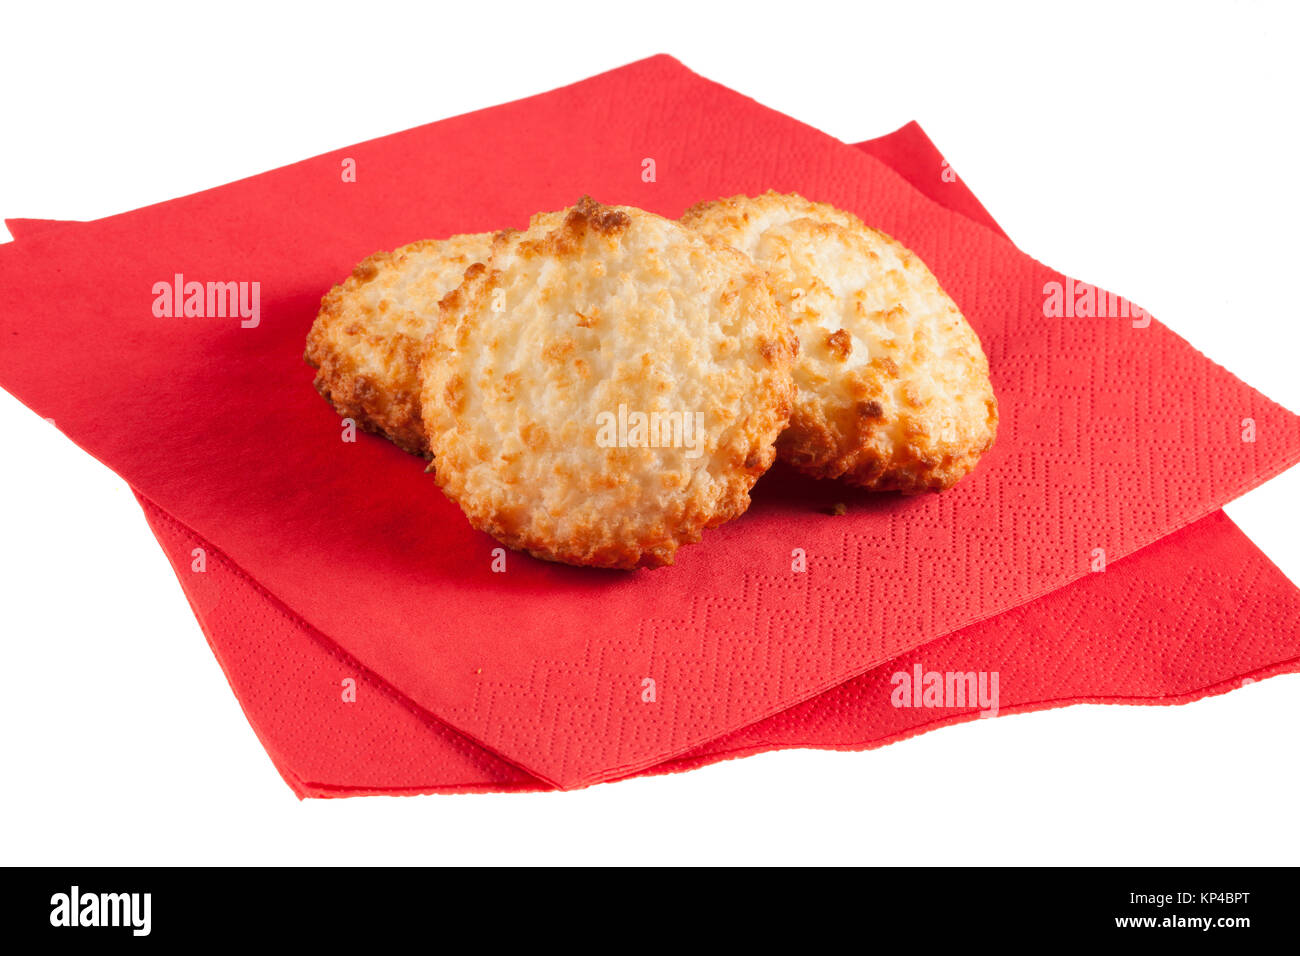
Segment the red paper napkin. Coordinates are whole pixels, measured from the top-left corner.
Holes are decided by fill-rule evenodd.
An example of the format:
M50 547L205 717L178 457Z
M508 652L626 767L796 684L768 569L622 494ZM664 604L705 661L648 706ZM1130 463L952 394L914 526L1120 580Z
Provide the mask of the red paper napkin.
M2 290L27 323L1 330L16 347L0 358L0 380L206 539L407 698L551 782L573 786L651 765L788 706L947 631L1084 574L1095 547L1112 560L1208 511L1296 458L1296 420L1204 359L1157 324L1135 330L1127 320L1050 320L1042 315L1043 284L1064 279L1026 259L993 233L931 204L880 164L657 58L561 91L346 150L380 179L363 203L331 182L342 152L152 209L32 239L4 251ZM846 519L831 519L808 504L846 494L787 476L768 476L751 515L714 535L669 571L616 577L513 559L509 574L491 577L483 540L410 474L410 461L377 442L337 443L336 424L289 370L321 288L360 254L419 235L514 222L493 204L541 200L583 176L599 196L675 213L699 195L789 187L853 208L915 247L931 264L985 338L1007 421L997 449L974 478L949 495L920 501L852 496ZM204 280L264 276L262 323L253 331L207 320L160 323L148 312L149 289L170 268ZM443 184L444 161L460 176L507 184L481 201ZM104 302L95 347L75 341L90 301ZM517 139L530 143L536 159L512 184L497 164L521 158ZM586 148L611 160L606 173L567 134L597 130ZM638 153L658 158L659 182L642 185ZM789 571L790 548L802 546L813 560L806 575ZM359 254L334 234L370 236ZM1243 417L1256 421L1256 442L1239 439ZM640 699L647 676L659 690L653 705ZM633 156L636 175L622 176L616 158ZM117 356L112 376L89 360ZM62 349L40 353L54 335Z
M661 773L691 769L721 760L786 747L861 750L979 717L981 707L894 707L895 674L998 673L1000 715L1081 703L1176 704L1235 689L1253 681L1300 669L1300 593L1220 511L1097 573L1002 615L912 651L811 700L639 773ZM321 638L217 554L206 575L189 575L191 550L203 541L143 501L153 530L166 549L246 715L284 779L302 797L550 789L545 783L481 748L419 707ZM340 689L349 677L358 683L355 703L341 704Z
M1099 574L912 653L812 700L647 771L649 773L693 768L706 763L782 746L863 749L978 716L978 709L895 708L890 702L895 674L923 671L1007 674L1007 696L1000 695L1000 714L1083 702L1180 703L1296 668L1300 656L1299 593L1220 511ZM249 719L279 771L299 796L529 790L546 786L431 718L377 678L331 651L310 628L231 567L212 549L190 532L141 498L141 502ZM859 146L888 163L931 198L997 230L996 224L961 181L940 175L943 158L916 124ZM1143 605L1143 594L1176 595L1186 609L1171 621L1167 607ZM212 576L191 574L194 548L213 550ZM33 220L8 221L14 236L28 235L59 224ZM327 689L341 691L345 680L357 681L356 702L344 706Z

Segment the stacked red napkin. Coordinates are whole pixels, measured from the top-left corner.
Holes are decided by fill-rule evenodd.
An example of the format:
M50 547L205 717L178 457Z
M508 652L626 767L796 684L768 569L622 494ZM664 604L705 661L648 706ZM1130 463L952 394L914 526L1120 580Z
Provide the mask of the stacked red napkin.
M0 252L6 312L0 382L133 482L242 701L277 764L301 793L583 785L653 767L669 769L776 745L865 746L963 716L955 709L893 706L900 669L998 671L1001 712L1090 697L1189 697L1282 669L1297 659L1294 590L1220 515L1186 526L1294 461L1300 452L1298 420L1215 366L1153 320L1045 314L1046 290L1069 281L1022 255L996 231L931 201L880 162L711 83L663 56L533 99L432 125L124 216L36 235ZM997 449L953 493L924 499L874 497L776 472L763 479L750 514L687 551L674 569L621 575L550 566L512 555L506 575L490 572L491 541L472 531L408 457L376 440L341 443L333 414L313 394L299 354L320 293L364 254L421 236L492 228L586 193L675 215L698 198L771 188L795 190L852 209L919 251L973 323L987 346L1005 420ZM195 280L260 282L260 316L250 329L229 318L160 319L151 310L153 286L179 272ZM286 727L286 710L314 714L311 732ZM1111 630L1124 621L1144 653L1137 654ZM354 704L339 689L347 677L361 682ZM337 175L344 159L356 161L355 184ZM657 181L641 181L645 157L656 159ZM954 633L1053 590L1049 598ZM203 572L183 558L197 547L207 555ZM791 568L794 547L808 554L807 572ZM825 513L836 500L850 505L842 518Z

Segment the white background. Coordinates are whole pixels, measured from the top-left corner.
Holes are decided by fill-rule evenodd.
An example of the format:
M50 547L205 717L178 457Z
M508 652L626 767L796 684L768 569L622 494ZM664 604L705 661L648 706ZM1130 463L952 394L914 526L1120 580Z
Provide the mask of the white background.
M24 3L5 8L0 84L0 215L92 219L185 194L369 138L553 88L658 52L851 143L918 120L1018 244L1038 259L1130 297L1255 387L1294 410L1300 409L1297 319L1297 23L1293 5L1082 4L1076 12L953 5L643 3L414 6L358 2L296 10L224 3L202 16L177 3L131 11ZM457 862L1300 863L1296 817L1300 675L1278 678L1184 708L1082 707L966 724L868 754L786 752L568 794L297 801L276 774L244 719L126 485L2 391L0 395L0 628L6 662L0 704L0 858L39 864ZM1293 580L1300 580L1299 468L1228 507L1230 514Z

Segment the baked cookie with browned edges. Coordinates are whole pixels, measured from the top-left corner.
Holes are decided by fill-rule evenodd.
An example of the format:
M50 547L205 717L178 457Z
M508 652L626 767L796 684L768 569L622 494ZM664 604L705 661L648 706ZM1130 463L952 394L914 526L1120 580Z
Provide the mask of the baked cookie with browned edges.
M362 429L383 435L408 452L427 456L428 447L420 415L419 365L426 339L437 321L439 301L460 284L468 267L489 257L493 233L484 233L415 242L390 252L378 252L359 263L349 278L326 293L307 339L305 360L317 370L314 385L342 416L353 418Z
M424 356L422 409L437 482L474 525L509 546L548 560L610 568L670 565L679 547L698 541L703 531L741 515L748 508L750 488L775 459L774 442L788 421L794 390L791 372L795 349L792 332L763 277L748 258L662 217L631 207L604 206L586 197L564 213L536 216L527 231L501 233L487 263L471 267L462 286L442 302L443 315Z
M904 246L845 211L798 196L769 193L756 197L739 196L697 204L685 213L680 222L743 252L768 274L769 283L798 336L800 350L794 371L797 392L790 425L777 442L779 456L804 473L823 478L840 478L864 488L912 493L948 489L971 470L995 441L998 413L987 360L976 334L924 263Z

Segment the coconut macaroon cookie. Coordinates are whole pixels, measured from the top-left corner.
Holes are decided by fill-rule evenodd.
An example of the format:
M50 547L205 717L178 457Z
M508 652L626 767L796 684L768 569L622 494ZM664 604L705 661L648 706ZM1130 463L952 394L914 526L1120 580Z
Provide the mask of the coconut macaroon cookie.
M800 350L795 369L797 394L789 428L777 441L780 458L816 477L839 478L870 489L919 492L949 488L972 469L994 440L998 418L986 357L974 331L922 261L902 245L847 212L797 196L769 193L756 197L739 196L698 204L685 213L680 222L745 252L768 274L774 293L798 335Z
M612 568L669 565L677 549L747 510L751 486L775 459L774 442L788 421L793 395L794 336L762 277L747 257L658 216L630 207L606 207L586 197L562 215L535 217L528 231L500 233L488 263L471 267L462 286L443 301L441 319L423 360L423 411L437 482L475 526L508 545L549 560Z
M353 418L363 429L384 435L406 451L426 455L428 448L420 416L418 372L424 344L438 317L437 303L460 284L467 268L489 256L493 233L483 233L416 242L391 252L378 252L359 263L349 278L326 293L307 340L305 360L319 371L314 381L318 391L343 416Z

